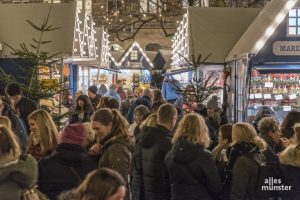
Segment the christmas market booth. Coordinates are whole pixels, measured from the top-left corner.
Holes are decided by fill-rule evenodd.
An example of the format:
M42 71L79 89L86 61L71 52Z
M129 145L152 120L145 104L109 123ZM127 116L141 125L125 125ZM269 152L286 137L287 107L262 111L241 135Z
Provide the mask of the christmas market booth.
M37 50L35 38L39 38L41 33L33 26L41 26L43 22L49 14L47 25L54 30L43 32L42 37L42 42L39 46L38 52L54 55L51 59L58 61L47 66L39 66L39 78L45 87L50 87L55 84L60 83L60 89L70 89L74 94L78 87L78 81L79 75L76 64L79 63L84 64L91 63L98 64L100 61L100 52L95 48L101 44L96 44L95 33L93 29L93 22L81 14L81 11L77 9L76 1L72 3L46 4L5 4L1 5L0 10L0 42L2 47L0 50L0 65L2 70L7 74L14 76L19 83L27 84L26 79L26 68L31 67L26 60L17 56L12 54L12 50L9 46L13 48L20 49L35 53ZM61 97L55 97L56 104L61 101ZM49 102L40 100L39 103L48 105ZM2 96L4 94L2 90L1 92Z
M224 67L227 65L225 60L228 54L261 10L256 8L232 8L210 7L189 7L181 22L180 22L174 37L173 38L173 46L171 67L165 75L166 80L164 87L170 88L168 94L173 90L169 85L174 79L181 84L187 85L192 81L195 74L200 78L208 79L211 76L209 80L213 80L208 84L212 84L215 79L215 86L224 87ZM218 102L220 108L225 94L222 93L225 90L220 89L215 93L219 98ZM192 57L198 58L200 56L202 61L206 56L207 58L204 62L196 63L197 69L195 70Z
M112 55L116 56L111 58L112 60L111 68L114 69L114 68L118 69L120 73L117 73L116 80L122 80L124 85L124 89L139 87L145 88L149 86L151 79L151 71L154 67L152 61L155 57L156 53L149 53L144 51L136 41L131 45L120 55L120 52L112 52Z
M300 51L300 8L299 10L300 2L295 0L273 0L267 4L240 39L228 55L227 59L228 65L231 69L232 84L231 89L230 102L234 114L231 119L234 121L245 121L252 122L255 118L259 110L263 107L267 107L271 110L268 114L275 116L281 122L290 110L300 110Z

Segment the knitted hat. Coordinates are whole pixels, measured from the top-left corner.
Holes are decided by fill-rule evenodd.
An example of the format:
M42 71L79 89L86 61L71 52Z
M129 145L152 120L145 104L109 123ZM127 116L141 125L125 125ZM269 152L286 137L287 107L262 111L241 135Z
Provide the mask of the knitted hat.
M82 144L86 138L86 134L85 132L84 125L82 124L78 124L79 123L75 124L70 124L66 126L63 130L60 135L60 142L63 143L75 144L82 145Z
M207 109L213 109L217 110L219 108L218 105L217 98L213 97L209 100L208 99L207 105Z
M97 86L93 85L89 87L88 90L89 91L93 93L93 94L97 94L98 89Z

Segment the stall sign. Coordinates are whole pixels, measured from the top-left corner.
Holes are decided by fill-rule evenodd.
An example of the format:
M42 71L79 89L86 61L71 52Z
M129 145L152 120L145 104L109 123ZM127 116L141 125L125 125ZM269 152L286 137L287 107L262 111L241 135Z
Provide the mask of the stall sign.
M287 112L292 110L292 107L290 106L283 106L283 111L287 111Z
M273 52L275 55L282 56L299 56L300 54L300 41L277 41L273 43Z
M249 97L249 99L254 99L254 94L250 94Z
M261 99L262 97L262 93L259 93L254 95L256 99Z
M265 82L265 87L268 88L273 88L273 82Z
M296 99L297 97L297 95L296 94L292 94L288 96L290 97L289 98L292 100L292 99Z
M281 95L275 95L275 100L282 100L283 98L283 96Z
M271 94L264 94L264 99L271 99Z

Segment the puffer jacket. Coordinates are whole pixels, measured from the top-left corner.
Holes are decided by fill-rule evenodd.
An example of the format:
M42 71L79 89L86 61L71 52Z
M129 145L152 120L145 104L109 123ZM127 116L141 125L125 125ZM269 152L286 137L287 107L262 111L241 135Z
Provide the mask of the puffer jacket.
M291 186L291 190L289 191L284 191L283 198L283 200L296 200L300 199L300 145L289 145L280 155L280 162L283 175L284 182L284 186Z
M51 200L55 200L62 191L69 190L79 185L80 183L85 177L89 172L97 168L97 163L92 160L89 156L87 152L80 145L74 144L60 143L51 155L44 158L39 162L39 176L38 181L39 189L48 196Z
M0 166L0 199L3 200L20 200L21 198L21 194L24 189L30 189L36 184L38 175L38 169L36 160L31 156L29 155L22 155L18 160L8 163L4 165Z
M165 156L171 148L171 133L169 130L162 126L157 125L156 127L149 127L147 131L142 134L140 134L141 138L142 156L141 155L142 161L142 174L144 186L145 200L170 200L171 196L169 178L168 174L167 169L164 163Z
M165 160L168 170L170 178L172 200L187 200L185 199L194 200L207 200L220 199L222 187L221 183L216 166L212 158L211 153L202 146L198 144L193 144L188 141L186 137L181 137L176 142L166 156Z

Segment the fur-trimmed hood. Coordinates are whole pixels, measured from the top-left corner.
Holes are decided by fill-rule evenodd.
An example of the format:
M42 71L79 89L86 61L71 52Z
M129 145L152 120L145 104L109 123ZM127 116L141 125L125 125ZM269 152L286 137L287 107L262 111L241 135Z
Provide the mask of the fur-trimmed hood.
M294 145L289 145L279 156L280 163L284 165L287 165L295 167L300 167L300 144L297 145L293 144Z

